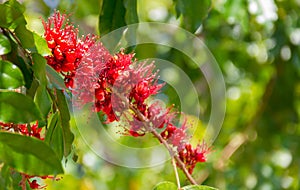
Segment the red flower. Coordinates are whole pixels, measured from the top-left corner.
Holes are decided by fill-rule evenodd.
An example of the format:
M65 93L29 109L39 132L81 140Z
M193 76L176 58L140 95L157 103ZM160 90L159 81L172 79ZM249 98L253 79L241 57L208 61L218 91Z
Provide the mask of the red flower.
M73 78L79 63L81 59L87 51L95 42L95 37L91 37L87 36L86 37L78 38L78 29L73 26L69 24L69 20L67 19L67 15L61 14L57 11L46 21L42 21L44 26L45 31L44 36L53 55L46 56L47 61L49 65L59 72L64 76L66 86L72 88L73 86Z
M200 144L195 148L192 147L191 144L187 143L182 146L184 147L178 147L178 153L179 157L183 163L184 163L190 174L192 174L194 168L198 162L205 162L206 160L206 155L212 150L204 143Z
M41 134L42 128L39 128L38 125L38 121L35 122L37 123L31 124L22 124L6 123L0 122L0 128L1 128L7 131L19 132L20 133L27 136L32 136L37 138L41 140L42 140L45 138L41 137Z

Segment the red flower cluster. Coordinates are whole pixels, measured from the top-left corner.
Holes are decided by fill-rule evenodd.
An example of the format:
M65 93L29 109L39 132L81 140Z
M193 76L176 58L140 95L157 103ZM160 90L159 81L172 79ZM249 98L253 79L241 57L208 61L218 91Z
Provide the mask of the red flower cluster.
M107 122L119 120L119 118L125 110L129 108L129 104L142 113L146 115L147 107L145 101L149 96L156 94L162 85L157 83L154 79L156 75L151 72L154 66L153 64L146 65L146 63L138 64L132 59L134 55L132 54L125 54L121 51L110 59L106 64L105 68L101 72L98 77L98 83L99 87L95 89L95 94L96 100L95 105L96 111L103 111L107 116ZM118 113L118 116L115 114Z
M28 183L31 189L44 189L48 186L44 185L40 185L35 178L38 176L32 176L31 176L24 173L21 173L22 177L22 179L19 185L22 186L26 186L26 182ZM42 179L52 179L57 181L61 179L60 178L51 176L39 176Z
M36 123L29 125L31 124L22 124L6 123L0 122L0 129L7 130L5 131L19 132L21 134L28 136L32 136L37 138L41 140L42 140L45 138L41 137L41 134L42 128L40 128L38 127L38 123L36 120Z
M179 127L175 126L173 120L176 114L170 110L173 108L164 109L157 103L149 105L147 99L151 96L157 94L164 84L158 84L157 72L153 72L155 68L153 63L139 63L134 58L134 54L126 54L122 51L112 56L101 43L95 43L95 38L78 39L77 35L78 31L66 21L66 16L55 12L53 16L48 19L48 22L44 22L45 34L44 34L53 55L47 56L48 64L63 75L67 86L76 89L72 93L77 96L77 102L80 106L93 102L94 106L96 112L102 112L106 117L106 122L119 121L121 116L125 117L128 123L127 130L129 135L136 137L144 135L151 130L163 131L159 134L165 140L177 151L179 157L191 174L197 162L204 162L206 159L206 155L210 150L204 143L194 148L188 143L188 136L186 132L187 127L185 122ZM74 77L76 73L76 80L74 84Z
M66 86L72 88L74 83L73 79L75 75L78 65L81 59L85 53L95 42L95 37L91 37L87 36L86 37L78 38L78 29L71 25L70 25L66 14L60 14L57 10L47 21L43 21L45 31L44 36L53 55L46 56L47 61L49 65L55 69L56 71L61 73L64 77L65 82Z
M195 148L193 148L191 144L187 143L183 145L183 147L178 148L178 153L179 157L185 165L188 170L188 171L191 175L195 166L198 162L205 162L206 160L206 155L211 151L209 147L204 143L200 144Z
M33 124L22 124L6 123L0 122L0 130L3 130L12 132L19 133L23 135L29 136L37 138L41 140L44 140L44 138L42 134L41 135L42 131L43 128L39 128L38 125L38 121L37 121ZM36 179L32 179L38 177L44 179L49 178L53 178L52 176L31 176L24 173L21 173L22 177L22 181L20 182L20 186L24 185L25 186L27 185L22 183L24 183L28 182L29 186L33 189L42 189L46 187L39 184L38 183ZM55 178L57 180L60 178Z

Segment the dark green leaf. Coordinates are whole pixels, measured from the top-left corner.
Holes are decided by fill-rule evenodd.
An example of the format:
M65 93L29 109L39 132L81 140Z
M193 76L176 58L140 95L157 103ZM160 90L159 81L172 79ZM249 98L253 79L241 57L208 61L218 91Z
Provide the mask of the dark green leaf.
M13 89L24 85L25 84L22 72L21 71L17 66L8 61L6 61L0 60L0 89Z
M45 86L40 85L37 89L36 92L34 99L34 101L41 112L43 116L44 119L46 119L48 115L52 105L50 97Z
M153 190L178 190L177 186L173 183L171 182L169 182L165 181L167 182L162 182L156 185Z
M103 0L101 8L101 10L99 18L99 31L101 36L105 36L104 35L109 33L126 25L125 18L125 10L126 12L123 2L123 0ZM115 48L120 40L122 36L123 30L116 30L114 38L110 38L110 47Z
M37 51L40 55L44 56L51 55L51 52L49 48L48 47L46 40L39 35L35 33L33 33L34 41Z
M22 72L25 82L25 86L28 90L30 88L33 80L33 73L32 69L31 64L30 62L26 63L23 59L23 58L18 55L18 46L14 43L12 43L12 49L11 53L7 54L7 59L14 63L15 65L19 67Z
M42 141L35 138L6 132L0 132L0 155L1 155L0 159L7 164L14 168L18 171L23 172L30 175L50 175L50 174L54 175L58 174L63 173L63 169L60 161L54 152L47 144Z
M182 187L183 190L218 190L215 188L203 185L190 185L188 186Z
M54 151L57 155L59 159L62 159L64 152L63 133L62 135L61 121L59 120L59 116L60 117L58 112L57 112L51 116L47 132L45 137L45 141Z
M102 36L114 30L126 25L125 18L125 11L126 11L122 0L103 0L102 4L101 11L99 19L99 29L100 33Z
M14 29L19 25L25 25L26 23L25 19L23 15L24 10L23 6L19 3L17 1L13 0L14 1L9 1L4 4L0 4L0 13L1 11L0 18L0 27Z
M26 89L26 96L31 97L29 98L34 99L34 97L36 93L38 87L40 86L38 80L36 79L34 79L31 84L30 88L28 89Z
M69 124L70 119L70 115L67 102L64 94L61 90L57 90L56 92L57 96L57 102L58 108L60 112L60 116L62 131L63 135L64 147L64 155L66 156L70 154L73 140L74 140L74 136L71 131L70 128L70 122Z
M46 74L50 82L50 84L54 86L55 88L60 89L66 89L66 87L63 79L51 66L47 65L46 66ZM52 86L49 87L52 88Z
M15 29L15 33L18 38L20 41L24 49L25 48L33 50L35 47L33 35L33 33L26 28L25 25L20 25Z
M206 18L210 9L211 5L211 0L205 0L201 1L197 0L176 0L177 4L176 5L177 16L182 15L183 17L183 27L193 33L199 28L204 18Z
M9 53L11 50L11 45L9 40L4 34L0 33L0 55L3 55Z
M39 120L42 118L40 112L33 101L33 100L26 96L22 94L15 92L0 92L0 121L6 122L21 123L28 123L34 121Z
M137 23L139 22L137 11L137 0L124 0L124 6L126 10L125 15L125 20L127 25Z
M18 56L17 55L18 62L14 62L21 70L23 74L25 82L25 86L28 90L30 88L33 80L33 72L31 67L27 64L25 62L22 57Z
M25 9L25 7L16 0L10 0L6 2L5 3L5 4L17 10L18 12L23 13L24 13Z
M45 86L47 85L46 70L46 59L40 55L36 53L34 53L33 55L32 53L33 63L34 61L33 68L34 74L35 76L38 80L41 85Z
M126 9L125 18L125 20L127 25L134 24L139 22L137 11L137 1L135 0L124 0L124 5ZM129 27L125 35L125 37L127 41L133 43L131 44L136 44L136 35L137 25L136 25ZM133 51L135 47L128 47L127 50L127 52L131 52Z

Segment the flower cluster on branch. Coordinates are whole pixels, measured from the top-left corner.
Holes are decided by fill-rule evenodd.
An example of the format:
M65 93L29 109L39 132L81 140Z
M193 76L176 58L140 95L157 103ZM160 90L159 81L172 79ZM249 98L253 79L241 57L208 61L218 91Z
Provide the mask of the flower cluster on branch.
M175 126L173 120L176 114L169 108L165 110L160 105L155 103L150 105L146 100L150 97L158 93L164 84L158 82L157 72L153 63L139 62L134 58L134 54L125 54L122 50L118 53L112 56L109 52L102 44L95 41L96 37L90 38L89 36L80 38L77 37L78 31L67 21L67 15L55 12L53 16L49 18L47 22L43 22L45 30L44 36L47 41L49 47L52 51L53 55L46 57L50 65L59 72L63 74L65 80L68 87L74 87L76 89L76 94L81 104L89 103L94 101L94 107L96 112L104 113L106 118L107 123L119 121L121 116L125 115L129 124L127 130L129 135L136 137L141 136L152 130L160 130L162 139L176 149L177 155L185 165L189 172L192 173L196 163L206 161L206 155L210 149L203 143L195 147L188 143L189 138L186 132L187 126L185 121L180 127ZM126 115L128 109L131 109L130 116ZM77 81L74 81L75 74Z
M122 122L121 117L125 118L126 122L125 127L126 134L135 137L143 136L147 133L152 133L160 142L164 144L169 151L172 157L176 157L177 166L183 170L189 179L197 162L206 162L206 155L210 152L210 148L204 143L198 145L194 148L189 142L189 136L187 133L188 126L186 121L179 126L175 125L174 119L178 114L172 109L174 107L164 108L158 103L149 103L150 97L157 94L165 84L159 81L158 71L155 68L154 63L140 62L136 59L134 53L125 54L123 49L115 54L111 54L101 43L96 41L98 37L89 35L80 37L78 35L78 29L73 26L69 21L67 15L56 12L46 21L42 21L45 30L44 37L52 54L45 57L48 64L59 73L61 74L66 85L77 98L78 107L89 103L93 103L94 112L101 112L104 117L106 123L117 122ZM38 122L31 124L22 124L4 123L0 122L0 129L34 137L43 140L42 129L38 127ZM32 189L43 188L43 186L39 185L33 176L21 173L22 177L21 185L27 182ZM43 179L52 177L49 176L40 176Z

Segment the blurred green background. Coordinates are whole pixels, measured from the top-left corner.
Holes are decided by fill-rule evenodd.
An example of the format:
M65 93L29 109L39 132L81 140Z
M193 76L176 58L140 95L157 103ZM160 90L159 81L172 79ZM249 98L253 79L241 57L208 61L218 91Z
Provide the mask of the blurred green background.
M226 84L226 115L222 129L213 146L213 151L210 155L207 163L197 165L194 175L196 180L205 184L223 189L252 189L265 190L288 189L299 189L300 168L300 127L299 123L300 107L300 0L213 0L210 12L195 34L205 43L216 59L222 71ZM151 168L141 169L135 169L116 166L106 162L95 155L82 140L74 123L72 131L76 134L75 147L79 162L75 163L70 158L66 165L66 173L60 181L47 181L49 189L60 189L139 190L150 189L159 182L167 180L175 182L173 171L170 163ZM75 25L79 25L81 34L98 34L98 18L101 3L97 0L39 0L35 1L23 0L26 7L25 15L28 22L28 28L43 35L43 29L40 18L46 18L56 9L71 14L70 19ZM210 109L210 93L204 78L183 56L171 50L156 55L153 49L157 48L150 45L136 49L136 58L154 57L167 58L186 72L199 90L199 99L201 104L203 126L209 117ZM176 9L173 0L138 0L138 11L139 21L154 21L170 23L185 27L184 18L176 16ZM163 93L169 95L170 103L178 103L171 89ZM128 144L133 143L137 140L126 137L122 140ZM181 172L182 184L188 184ZM208 1L198 1L204 5ZM148 138L150 145L152 139Z

